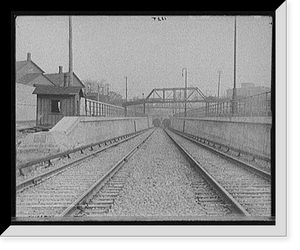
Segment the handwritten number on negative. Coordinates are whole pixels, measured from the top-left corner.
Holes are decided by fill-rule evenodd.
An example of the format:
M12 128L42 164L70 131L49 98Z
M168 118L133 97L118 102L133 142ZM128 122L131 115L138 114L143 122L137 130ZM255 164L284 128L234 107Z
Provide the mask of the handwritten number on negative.
M155 21L162 21L166 20L166 17L150 17Z

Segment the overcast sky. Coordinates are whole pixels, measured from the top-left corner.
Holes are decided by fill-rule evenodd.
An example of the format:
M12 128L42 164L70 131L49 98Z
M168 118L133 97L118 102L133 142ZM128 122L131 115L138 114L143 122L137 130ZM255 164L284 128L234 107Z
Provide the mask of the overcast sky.
M233 87L233 58L234 16L166 16L166 20L161 21L155 20L150 16L73 16L73 64L74 71L81 80L89 79L109 83L111 89L125 96L125 76L128 76L128 95L130 99L134 96L142 97L142 93L148 94L153 88L174 87L184 87L184 79L182 75L182 68L188 68L188 85L200 88L204 94L217 95L218 70L222 71L221 78L221 96L225 93L226 89ZM26 60L27 51L31 53L32 60L36 63L47 73L56 73L60 64L66 72L68 68L68 16L19 16L16 20L16 60ZM267 16L237 16L237 88L244 82L251 82L257 85L270 87L271 75L271 52L272 18Z

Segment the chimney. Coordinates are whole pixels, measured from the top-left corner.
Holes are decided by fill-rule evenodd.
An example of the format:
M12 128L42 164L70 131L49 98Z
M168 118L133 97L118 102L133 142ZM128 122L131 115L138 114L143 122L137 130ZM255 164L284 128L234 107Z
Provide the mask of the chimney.
M64 74L63 87L67 87L68 85L68 74L66 73Z
M62 74L63 72L63 66L59 66L59 72L57 73Z
M27 61L31 61L31 53L27 53Z

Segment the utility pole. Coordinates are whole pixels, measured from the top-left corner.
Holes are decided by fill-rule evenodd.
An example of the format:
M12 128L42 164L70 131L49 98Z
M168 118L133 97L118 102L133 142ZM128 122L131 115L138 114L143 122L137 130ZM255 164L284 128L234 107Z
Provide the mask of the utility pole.
M234 24L234 85L233 89L232 104L232 114L235 114L236 112L236 17L235 15Z
M219 100L220 102L219 97L220 85L220 81L221 71L220 70L218 71L219 75L218 86L218 104L217 108L218 106L217 113L219 116Z
M146 107L144 95L144 93L142 93L143 99L143 112L145 115L146 111L145 113Z
M218 86L218 100L219 98L220 84L220 81L221 71L218 71L219 75Z
M184 99L184 116L186 119L187 107L187 70L188 69L184 68L182 70L182 78L183 76L183 72L185 69L185 84ZM183 129L183 133L185 130L185 120L184 118Z
M128 94L127 90L128 92L127 83L127 76L125 76L125 86L126 90L125 95L126 100L125 113L125 117L127 117L127 102Z
M69 86L73 86L73 59L72 42L72 18L73 17L69 16Z
M183 76L183 72L185 69L185 84L184 99L184 115L186 118L187 104L187 70L188 69L184 68L182 70L182 78Z

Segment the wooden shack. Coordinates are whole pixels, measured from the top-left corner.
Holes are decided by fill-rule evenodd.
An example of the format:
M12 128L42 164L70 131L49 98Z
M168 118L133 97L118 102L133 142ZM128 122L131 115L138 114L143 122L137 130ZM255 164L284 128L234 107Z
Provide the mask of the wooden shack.
M50 128L54 126L62 117L67 116L78 116L80 113L80 98L84 96L81 86L59 86L41 85L37 85L33 93L37 95L36 124L37 127Z

